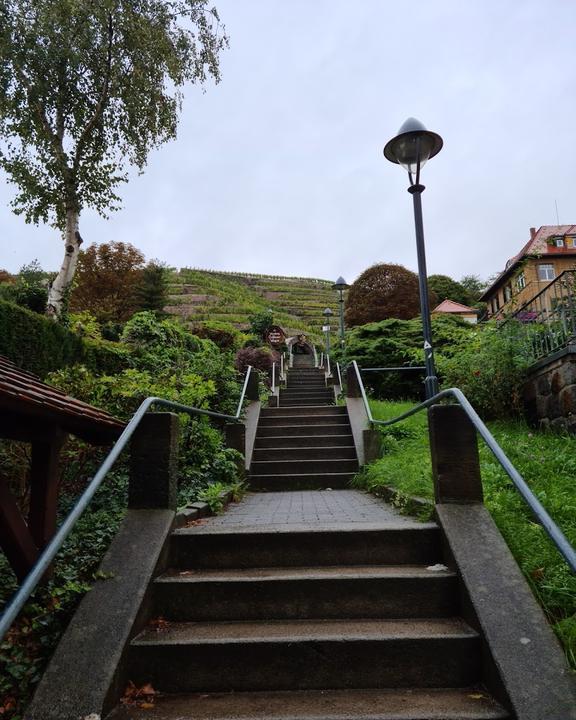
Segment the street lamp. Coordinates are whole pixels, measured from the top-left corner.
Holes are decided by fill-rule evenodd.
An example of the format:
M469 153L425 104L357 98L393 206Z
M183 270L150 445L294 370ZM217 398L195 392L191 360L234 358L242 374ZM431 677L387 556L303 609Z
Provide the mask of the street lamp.
M425 188L420 182L420 171L422 166L442 149L443 141L439 135L426 129L422 123L411 117L401 127L397 136L389 141L384 148L384 156L391 162L399 164L408 171L410 186L407 191L412 193L415 223L421 312L423 325L425 363L427 376L425 381L426 399L430 398L438 392L438 381L435 368L429 303L421 199L421 195Z
M322 313L325 318L325 323L323 329L326 334L326 354L329 355L330 351L330 317L334 314L330 308L326 308Z
M343 293L349 286L341 276L337 280L332 286L333 289L338 291L339 295L340 317L340 339L341 345L343 348L345 342L344 319L344 302Z

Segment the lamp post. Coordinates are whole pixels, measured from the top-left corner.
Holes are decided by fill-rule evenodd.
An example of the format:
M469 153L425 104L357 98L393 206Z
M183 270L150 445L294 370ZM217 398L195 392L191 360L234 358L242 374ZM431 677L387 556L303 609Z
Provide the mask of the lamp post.
M342 348L345 342L344 319L344 302L343 293L349 286L341 276L337 280L332 286L333 289L338 291L339 295L340 321L340 341Z
M426 398L428 399L438 392L438 381L435 368L428 291L421 199L421 195L425 188L420 182L420 171L426 161L433 157L442 149L443 141L439 135L426 129L422 123L410 117L401 127L397 136L389 141L384 148L384 156L391 162L399 164L408 171L410 186L407 191L412 194L414 210L421 312L423 325L425 363L427 375L425 381Z
M325 319L325 323L323 329L326 334L326 354L329 355L330 353L330 317L334 314L330 308L326 308L322 313Z

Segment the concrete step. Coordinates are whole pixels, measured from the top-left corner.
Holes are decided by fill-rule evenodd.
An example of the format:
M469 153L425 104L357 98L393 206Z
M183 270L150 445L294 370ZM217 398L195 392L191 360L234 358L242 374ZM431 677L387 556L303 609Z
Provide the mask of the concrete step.
M412 573L403 566L398 569L363 567L358 572L346 573L343 567L330 574L325 567L319 572L314 572L314 568L279 572L274 575L269 572L244 571L244 577L237 571L223 571L208 573L194 571L182 577L165 575L155 580L153 597L156 616L176 621L206 621L292 619L316 619L407 618L446 617L455 615L459 611L457 576L426 572Z
M300 528L276 526L272 529L263 528L255 529L200 526L176 530L171 534L169 563L172 567L180 569L241 568L327 566L336 568L340 565L435 565L442 556L439 527L434 523L413 523L404 520L395 524L367 528L343 527L307 527Z
M478 636L463 620L447 618L419 620L390 620L259 622L205 623L177 623L160 632L153 628L142 632L132 641L129 652L129 676L136 687L148 682L159 692L177 693L181 692L256 691L273 690L345 688L456 687L467 686L479 680L481 669L480 641Z
M250 466L250 476L261 475L306 474L339 472L342 473L355 473L358 469L358 464L357 459L344 459L346 460L321 459L317 460L311 459L305 460L253 460Z
M293 387L286 389L281 389L280 394L281 397L295 397L315 395L323 396L324 395L333 397L334 393L331 388L321 387L305 387L299 386L297 387Z
M348 417L346 407L338 406L327 408L324 406L320 406L316 409L312 408L307 408L301 412L296 409L289 409L285 411L280 408L262 408L260 415L260 422L265 418L283 416L301 416L320 415L341 416Z
M270 425L259 425L256 437L256 443L262 438L266 438L282 436L302 437L321 436L346 436L351 434L350 426L348 421L342 422L334 422L318 424L291 424L292 417L284 415L283 418L284 424ZM283 411L288 408L282 408Z
M169 696L156 698L152 709L142 709L136 705L124 707L111 715L110 720L509 720L509 714L491 698L482 686L471 686L466 688L452 689L430 689L416 687L398 690L357 689L308 691L204 694Z
M249 478L249 486L252 491L265 492L293 491L337 489L348 489L356 473L312 473L290 474L260 475L254 475Z
M318 460L323 459L337 460L338 459L348 459L357 460L355 445L347 445L321 447L281 447L255 448L253 455L253 461L290 461L312 459Z
M323 448L332 447L353 446L353 434L347 434L345 435L324 435L288 436L264 437L257 435L255 442L255 449L272 448L296 448L294 447L305 448L321 447Z
M339 425L344 425L349 430L350 426L348 416L340 413L333 413L331 407L327 406L318 406L318 410L315 410L311 407L303 408L299 411L295 408L288 409L284 408L277 408L278 414L262 416L260 417L258 427L258 433L264 428L274 425L278 426L295 425L326 425L330 424Z
M334 398L332 397L331 399L325 398L326 399L315 397L307 399L305 398L299 399L290 399L280 398L280 407L302 407L317 406L324 402L326 407L328 407L334 404Z

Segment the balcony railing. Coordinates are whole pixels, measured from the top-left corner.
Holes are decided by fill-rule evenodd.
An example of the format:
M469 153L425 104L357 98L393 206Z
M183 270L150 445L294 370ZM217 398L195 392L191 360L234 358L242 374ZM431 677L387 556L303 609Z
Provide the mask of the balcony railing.
M529 301L508 314L498 327L514 335L516 341L523 346L524 351L537 360L565 347L572 341L576 342L576 270L567 270L562 273Z

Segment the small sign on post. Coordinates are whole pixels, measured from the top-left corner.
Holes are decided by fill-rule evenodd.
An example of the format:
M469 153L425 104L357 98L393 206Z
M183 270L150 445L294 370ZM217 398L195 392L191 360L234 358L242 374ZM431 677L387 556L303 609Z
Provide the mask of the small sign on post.
M284 332L282 328L278 326L273 325L267 330L265 338L268 343L273 346L277 346L282 345L285 341L286 337Z

